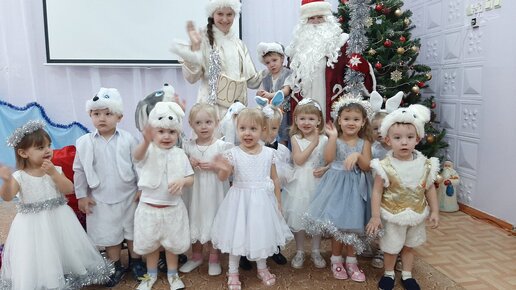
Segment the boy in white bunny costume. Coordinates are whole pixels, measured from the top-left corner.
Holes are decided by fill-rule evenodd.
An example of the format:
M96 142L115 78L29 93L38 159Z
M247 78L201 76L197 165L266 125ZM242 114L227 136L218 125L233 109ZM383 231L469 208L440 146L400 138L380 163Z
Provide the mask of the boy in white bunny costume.
M150 113L148 121L149 125L143 130L144 138L134 152L134 158L140 173L140 178L138 185L142 191L135 215L134 230L134 251L146 256L147 273L137 289L142 290L150 290L157 279L159 252L161 246L165 249L168 269L167 274L171 289L181 289L185 287L178 275L177 269L178 263L178 255L187 251L190 246L190 234L187 210L181 197L183 187L192 185L194 180L194 172L186 155L183 150L175 146L180 134L184 112L178 104L173 102L158 102Z
M394 268L397 256L400 251L403 264L402 277L402 283L405 289L421 289L411 274L414 257L413 248L426 242L425 221L426 217L431 223L433 228L437 227L439 222L439 210L434 182L439 170L439 160L434 157L428 159L414 148L424 135L424 124L430 120L430 110L422 105L412 105L407 108L400 108L386 116L381 124L380 131L386 142L392 148L383 160L372 159L371 166L376 175L373 188L372 199L372 216L367 228L367 234L376 234L380 227L384 227L385 233L380 240L380 247L384 253L385 272L379 283L379 289L394 289Z
M123 117L123 103L119 91L114 88L100 88L97 94L86 102L86 111L89 115L96 130L80 137L76 142L77 152L73 164L75 193L78 200L79 209L86 214L88 235L97 246L105 248L108 259L115 263L115 271L105 286L112 287L119 283L125 274L126 270L120 262L120 255L122 243L126 239L130 255L130 266L135 278L145 275L145 267L141 257L133 253L133 224L136 205L134 201L137 191L137 175L132 162L132 153L138 143L137 139L129 133L116 127Z

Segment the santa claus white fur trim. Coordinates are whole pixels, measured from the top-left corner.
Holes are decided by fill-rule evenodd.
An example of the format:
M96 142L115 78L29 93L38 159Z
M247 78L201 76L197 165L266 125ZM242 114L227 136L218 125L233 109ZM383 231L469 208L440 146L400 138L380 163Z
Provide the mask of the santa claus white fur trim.
M260 58L259 59L264 65L265 63L264 56L268 53L273 52L277 53L283 56L285 55L285 53L282 45L276 42L270 43L260 42L257 47L257 51Z
M423 138L425 134L424 127L426 122L430 121L430 110L426 107L419 104L415 104L405 108L400 108L387 115L383 120L380 127L380 133L382 137L386 137L389 129L392 125L396 123L400 123L411 124L415 126L417 133L419 138Z
M332 14L331 9L331 4L327 2L323 1L312 1L301 6L301 18L303 19L307 19L314 16L325 16L330 15Z
M206 13L207 17L213 17L214 12L218 9L228 7L232 9L235 13L236 16L240 13L241 5L240 1L236 0L210 0L206 7Z
M86 102L86 112L90 112L93 110L103 109L107 109L111 112L118 115L123 115L123 103L120 94L116 88L100 88L99 92L91 99Z
M182 121L185 115L185 114L181 107L177 103L173 102L158 102L152 110L149 115L149 119L148 121L151 126L155 128L160 128L173 129L181 131L182 125Z

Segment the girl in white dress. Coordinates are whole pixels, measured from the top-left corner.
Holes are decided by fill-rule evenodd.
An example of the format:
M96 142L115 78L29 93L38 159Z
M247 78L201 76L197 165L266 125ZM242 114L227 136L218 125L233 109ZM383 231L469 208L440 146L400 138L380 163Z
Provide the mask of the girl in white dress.
M19 199L18 212L12 223L5 246L0 277L0 289L20 290L31 289L78 289L86 285L106 283L114 270L112 265L105 261L88 237L63 195L74 190L72 182L65 177L60 167L53 166L51 160L54 151L50 148L51 140L41 121L30 121L14 132L8 140L8 145L14 148L18 170L13 173L6 167L0 165L0 176L3 182L0 192L0 197L6 201L10 201L18 194Z
M324 135L321 108L317 101L307 98L299 102L294 111L294 124L291 128L292 159L294 162L294 173L292 179L284 189L284 194L283 213L286 220L295 237L297 251L291 262L291 266L298 269L303 267L304 259L304 251L305 229L303 224L302 217L308 207L320 178L328 168L324 166L322 153L328 138ZM312 249L311 258L316 268L324 268L327 264L320 254L320 247L321 235L314 235L312 239Z
M221 267L219 261L219 251L215 249L211 246L211 227L219 206L229 188L229 182L219 180L212 161L214 157L229 149L234 146L233 143L225 142L215 137L216 129L218 125L216 108L212 105L205 103L198 103L191 108L189 118L189 123L198 138L184 142L183 147L195 172L195 181L193 186L186 191L183 197L188 210L190 225L190 233L192 245L192 257L179 270L186 273L190 272L202 264L203 258L202 252L203 248L203 244L208 244L209 254L209 263L208 274L212 276L221 274Z
M279 179L276 171L274 154L273 149L263 146L259 142L265 129L265 122L263 113L258 109L250 109L246 108L240 112L237 118L237 131L240 141L240 145L227 151L224 156L220 155L215 159L214 163L218 171L219 180L225 180L233 173L233 184L220 206L213 223L212 232L212 242L214 247L219 249L224 253L229 253L228 286L230 290L241 289L238 270L240 256L245 255L250 261L257 261L258 277L265 286L275 285L276 277L268 271L265 259L278 251L278 246L283 247L293 237L281 214L281 196Z

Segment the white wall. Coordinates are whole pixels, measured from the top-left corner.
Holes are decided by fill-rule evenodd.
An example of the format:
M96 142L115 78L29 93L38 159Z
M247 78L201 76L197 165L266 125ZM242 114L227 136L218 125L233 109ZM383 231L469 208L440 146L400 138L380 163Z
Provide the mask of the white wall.
M516 1L502 1L502 7L470 16L465 15L468 5L486 2L479 0L406 0L406 7L414 13L412 20L417 27L413 33L422 40L421 54L418 61L430 65L432 69L433 79L429 82L430 88L422 93L427 96L434 95L438 101L437 111L441 124L448 132L447 139L450 145L448 154L461 176L461 183L459 194L461 201L475 208L516 225L516 199L513 183L516 179L516 172L513 167L516 162L516 151L512 147L516 142L516 131L512 125L516 123L514 88L516 69L516 58L514 53L516 45L515 19ZM479 28L472 28L470 22L473 17L477 18Z

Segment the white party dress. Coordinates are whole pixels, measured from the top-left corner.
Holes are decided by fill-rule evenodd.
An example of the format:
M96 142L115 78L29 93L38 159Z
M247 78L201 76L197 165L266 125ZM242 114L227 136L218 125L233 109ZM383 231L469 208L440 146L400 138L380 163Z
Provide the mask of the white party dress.
M240 256L244 256L253 261L266 258L278 252L278 246L283 247L288 241L292 240L293 236L278 208L274 191L274 185L270 175L271 167L275 159L273 149L262 146L261 152L254 155L246 153L239 147L235 147L229 150L225 155L233 166L233 183L219 208L212 227L212 245L224 253Z
M32 176L22 171L16 171L12 175L20 185L18 211L13 220L6 242L3 255L0 279L0 289L20 290L77 289L87 285L104 283L113 270L113 266L105 261L84 231L72 209L66 204L66 200L59 191L49 175L38 177ZM56 168L61 174L61 167Z

